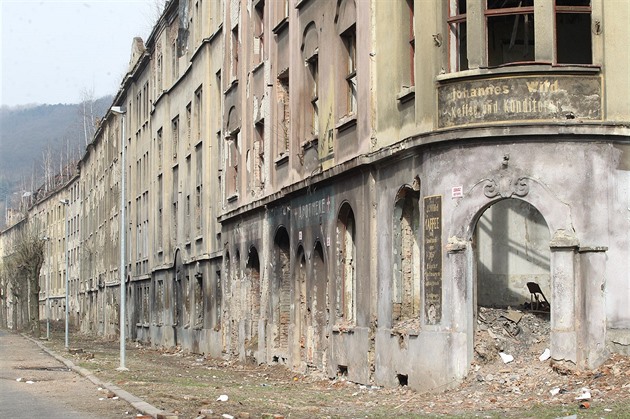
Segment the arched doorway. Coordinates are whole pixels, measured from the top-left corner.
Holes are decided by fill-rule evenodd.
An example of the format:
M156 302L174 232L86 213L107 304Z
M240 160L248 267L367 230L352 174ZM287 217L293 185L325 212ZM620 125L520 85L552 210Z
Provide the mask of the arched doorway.
M217 299L221 304L221 325L223 350L228 354L230 351L230 334L231 322L230 318L231 310L231 295L232 289L231 285L232 275L232 264L230 251L226 249L223 262L225 275L224 274L223 284L221 287L221 298Z
M330 305L329 292L329 278L326 267L323 247L320 241L317 241L313 253L313 278L314 282L312 296L312 304L314 312L312 321L316 330L314 332L315 336L313 340L314 364L321 370L324 366L324 354L328 346L329 335L326 331L328 330Z
M496 202L484 210L476 223L473 239L475 275L474 287L475 339L475 354L479 361L488 361L496 357L497 344L505 353L515 356L531 352L540 354L549 347L551 298L552 294L550 262L551 258L549 227L541 213L531 203L518 199L510 198Z
M184 274L184 268L180 252L178 249L175 254L174 265L173 288L173 323L174 345L176 346L179 344L178 339L178 329L183 328L183 293L182 278Z
M258 253L255 247L250 247L249 254L246 266L246 277L249 287L249 296L246 314L249 318L246 341L246 356L253 356L258 347L258 325L260 317L260 263Z
M231 281L231 309L230 314L231 318L230 331L230 349L234 355L239 354L239 325L243 319L244 315L243 309L242 286L242 281L241 258L240 251L236 248L234 255L233 267L231 268L232 278L228 279Z
M273 264L271 283L270 308L271 313L268 317L271 322L271 334L272 362L285 362L288 355L288 340L291 311L291 293L290 270L290 239L287 231L284 227L280 227L277 232L274 239Z
M309 299L307 295L307 274L306 259L303 247L299 246L297 253L297 260L295 276L295 288L298 292L297 310L295 310L296 319L295 320L297 336L296 348L293 352L295 356L293 363L297 368L301 365L312 363L312 348L309 337L309 332L311 328L310 319L311 308L309 303Z

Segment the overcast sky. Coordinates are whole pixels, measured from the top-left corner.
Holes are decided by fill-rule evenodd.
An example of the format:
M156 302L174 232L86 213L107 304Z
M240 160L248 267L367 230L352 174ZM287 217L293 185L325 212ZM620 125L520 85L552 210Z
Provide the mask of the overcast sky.
M0 105L80 103L83 91L93 90L95 98L116 93L129 64L132 41L135 36L141 36L145 41L158 15L156 4L164 4L161 0L0 0L1 55L0 68L1 77L0 92Z

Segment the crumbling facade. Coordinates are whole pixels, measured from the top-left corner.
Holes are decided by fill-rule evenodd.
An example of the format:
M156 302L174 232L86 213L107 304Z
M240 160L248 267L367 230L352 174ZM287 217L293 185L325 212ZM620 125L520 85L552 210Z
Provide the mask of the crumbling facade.
M453 386L467 375L472 358L478 306L514 306L530 300L527 282L537 283L549 300L551 358L588 369L601 363L610 351L628 352L630 333L629 244L630 161L627 51L629 5L598 0L466 1L243 0L170 2L146 43L135 39L130 68L112 105L125 108L124 116L108 112L80 163L77 321L82 330L116 336L119 310L121 139L127 155L125 172L127 328L132 339L245 361L282 364L299 371L316 370L358 382L389 386L406 384L422 391Z

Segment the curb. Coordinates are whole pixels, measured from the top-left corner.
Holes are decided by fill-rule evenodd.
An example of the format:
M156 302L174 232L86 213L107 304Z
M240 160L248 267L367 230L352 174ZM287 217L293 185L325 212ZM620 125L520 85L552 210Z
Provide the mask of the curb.
M72 370L86 378L97 386L107 389L145 415L149 415L154 418L163 417L163 415L168 415L169 413L157 408L134 395L118 387L111 383L104 383L90 371L82 367L76 365L71 361L61 356L44 346L44 344L33 338L24 334L20 334L25 338L37 344L43 351L63 364Z

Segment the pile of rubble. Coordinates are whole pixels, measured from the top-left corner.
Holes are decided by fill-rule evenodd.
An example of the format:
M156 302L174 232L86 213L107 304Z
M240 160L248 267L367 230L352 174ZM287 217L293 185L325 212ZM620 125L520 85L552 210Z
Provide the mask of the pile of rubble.
M550 313L546 311L527 311L482 307L478 307L477 320L477 325L475 333L475 361L479 364L488 364L500 358L503 363L510 362L515 359L545 361L548 357L548 353L550 333Z

